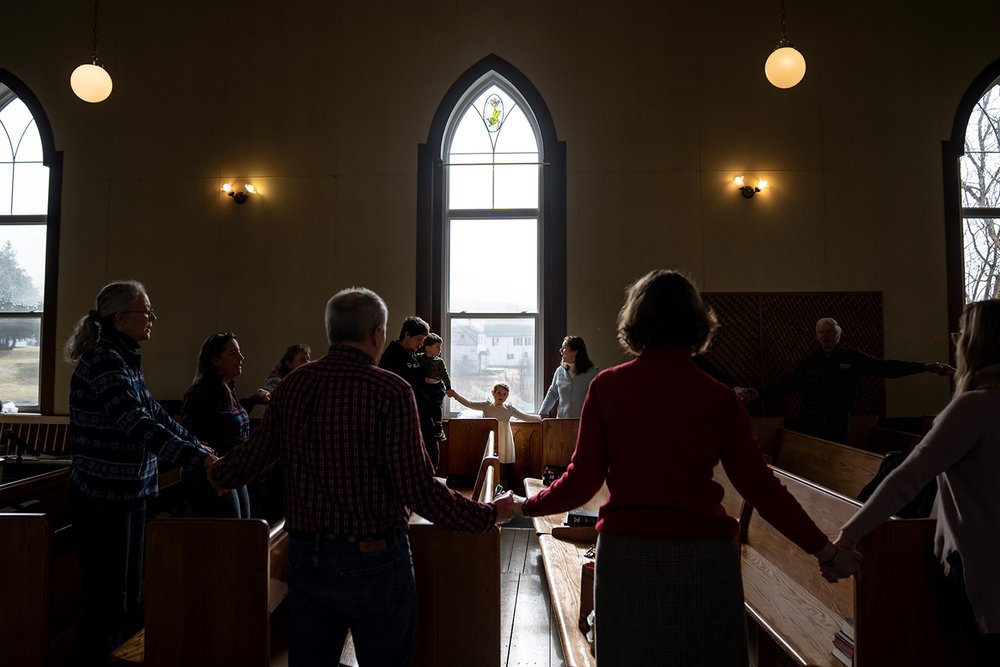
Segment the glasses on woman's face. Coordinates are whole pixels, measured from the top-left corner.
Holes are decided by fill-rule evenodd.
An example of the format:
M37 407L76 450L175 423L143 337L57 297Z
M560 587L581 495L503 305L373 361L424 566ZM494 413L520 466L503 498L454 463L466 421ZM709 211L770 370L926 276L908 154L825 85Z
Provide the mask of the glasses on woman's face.
M155 319L156 315L153 309L151 307L145 310L127 310L123 312L130 314L140 314L150 320Z

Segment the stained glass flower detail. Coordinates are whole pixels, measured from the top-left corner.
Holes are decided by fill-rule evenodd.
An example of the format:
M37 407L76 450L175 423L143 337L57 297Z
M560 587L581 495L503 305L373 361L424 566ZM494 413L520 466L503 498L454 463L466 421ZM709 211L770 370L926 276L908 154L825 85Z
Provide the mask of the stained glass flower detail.
M489 96L484 104L483 117L485 123L488 131L492 133L498 132L504 120L504 106L503 101L498 95L494 94Z

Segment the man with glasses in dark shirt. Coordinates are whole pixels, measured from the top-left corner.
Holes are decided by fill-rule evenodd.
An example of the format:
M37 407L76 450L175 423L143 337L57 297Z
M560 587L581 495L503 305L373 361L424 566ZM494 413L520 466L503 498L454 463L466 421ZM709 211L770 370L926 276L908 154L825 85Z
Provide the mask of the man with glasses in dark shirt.
M513 503L509 492L486 504L469 501L434 479L432 464L424 449L413 391L406 381L376 365L386 339L387 307L378 294L363 288L348 288L331 297L326 308L326 325L330 348L326 356L303 367L283 380L275 391L262 423L246 444L238 446L211 468L210 478L219 489L240 486L280 459L284 472L284 503L290 539L287 574L291 623L290 667L326 664L341 652L349 628L361 665L408 665L414 643L417 605L412 561L406 531L411 510L447 528L471 532L485 531L513 517Z

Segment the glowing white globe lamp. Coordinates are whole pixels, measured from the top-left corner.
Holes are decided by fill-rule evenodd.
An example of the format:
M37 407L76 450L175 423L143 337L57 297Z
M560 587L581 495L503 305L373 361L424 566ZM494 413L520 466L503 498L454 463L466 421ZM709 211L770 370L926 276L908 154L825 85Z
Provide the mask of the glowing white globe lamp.
M806 64L803 55L793 47L786 37L785 8L783 0L781 6L781 34L778 44L767 59L764 67L766 79L776 87L782 89L786 89L796 86L803 78L806 71Z
M71 75L70 82L73 92L81 99L90 103L99 103L108 98L112 91L113 85L111 77L102 66L95 62L81 65L76 68Z

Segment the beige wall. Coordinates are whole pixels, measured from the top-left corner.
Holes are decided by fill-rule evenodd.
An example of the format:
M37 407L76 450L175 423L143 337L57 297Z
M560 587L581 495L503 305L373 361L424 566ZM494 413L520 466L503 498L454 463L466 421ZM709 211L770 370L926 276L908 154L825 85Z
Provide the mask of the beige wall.
M69 72L90 54L92 4L83 0L11 1L0 8L0 64L30 86L46 109L65 162L59 290L59 338L64 338L104 282L121 276L144 280L160 317L144 355L147 380L159 398L179 398L190 379L199 342L211 331L235 329L248 358L242 389L258 384L287 344L302 340L323 351L322 305L331 292L352 284L368 285L386 297L394 324L413 309L416 150L445 91L466 68L492 52L519 68L543 94L568 153L569 330L586 338L601 367L622 359L614 341L614 320L625 284L652 267L672 267L687 271L710 291L881 290L885 293L886 352L900 359L948 358L940 142L948 137L957 103L975 76L997 57L1000 16L992 0L956 0L932 14L909 2L788 3L789 36L807 57L805 81L790 91L777 91L762 77L763 62L778 38L778 3L618 1L406 2L248 2L104 0L99 50L116 86L111 99L96 106L77 101L68 87ZM922 376L888 383L889 413L903 415L937 412L948 394L946 381ZM218 191L222 181L245 178L259 187L261 195L240 208ZM771 181L772 189L747 202L730 182L738 173ZM69 367L57 371L56 407L65 412Z

